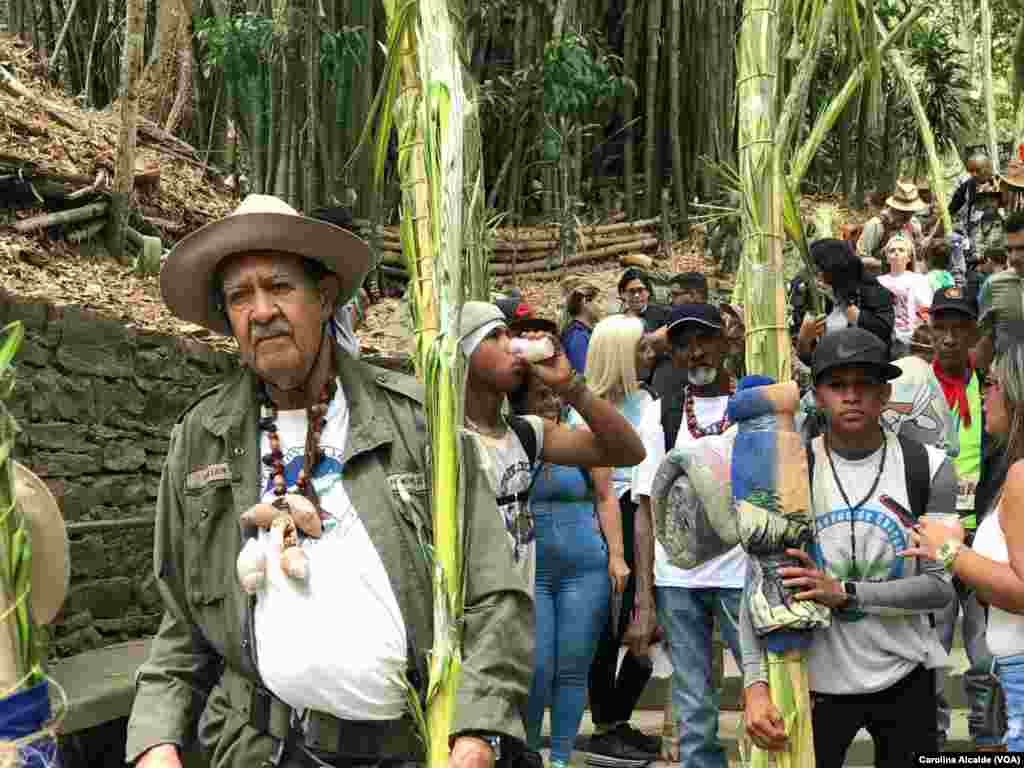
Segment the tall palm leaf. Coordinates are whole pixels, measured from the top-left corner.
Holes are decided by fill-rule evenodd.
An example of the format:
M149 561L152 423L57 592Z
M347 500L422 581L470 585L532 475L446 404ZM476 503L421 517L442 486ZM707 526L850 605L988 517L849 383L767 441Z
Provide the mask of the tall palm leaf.
M462 618L464 599L464 487L459 434L463 418L465 363L458 344L457 329L468 282L477 298L486 290L486 265L483 244L483 189L478 116L461 49L460 14L444 0L384 0L388 24L388 55L384 78L374 106L380 113L375 165L376 188L380 193L392 126L398 135L398 175L401 187L401 240L408 271L416 333L416 369L426 385L428 426L431 446L434 600L434 635L424 707L410 688L408 701L427 747L427 765L442 768L448 763L450 733L461 670ZM471 260L468 281L464 279L463 266L465 253ZM370 132L368 123L361 145Z

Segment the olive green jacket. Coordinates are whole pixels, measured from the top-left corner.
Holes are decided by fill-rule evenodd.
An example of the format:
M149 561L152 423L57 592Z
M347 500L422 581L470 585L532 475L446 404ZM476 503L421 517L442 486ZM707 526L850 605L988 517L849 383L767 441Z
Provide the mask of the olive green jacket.
M242 591L236 579L236 559L243 542L238 516L260 499L260 451L256 376L244 369L200 399L174 427L158 494L153 563L166 610L148 660L136 674L136 695L127 733L126 758L132 763L148 748L165 742L188 748L196 736L215 768L252 768L268 758L277 743L248 725L249 700L221 678L226 667L247 683L260 681L253 653L251 598ZM406 624L417 667L426 680L426 657L433 643L431 563L428 552L432 536L426 456L429 444L422 406L422 388L410 377L374 368L339 353L338 374L351 412L348 439L343 458L345 488L381 557ZM525 703L530 683L534 635L532 596L514 566L512 553L474 437L463 434L466 461L465 604L461 673L453 732L490 731L522 739ZM351 618L339 612L339 631L351 631ZM303 638L296 637L296 653L302 653Z

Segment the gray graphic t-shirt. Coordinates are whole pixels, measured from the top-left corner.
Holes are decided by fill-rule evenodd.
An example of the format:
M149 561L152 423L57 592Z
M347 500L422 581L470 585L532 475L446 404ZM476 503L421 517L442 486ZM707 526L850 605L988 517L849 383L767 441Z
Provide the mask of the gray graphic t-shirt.
M523 446L513 430L509 428L501 438L475 433L480 442L489 480L494 489L498 510L504 522L514 560L529 590L533 592L536 560L534 519L530 510L528 495L534 468ZM534 416L524 416L526 420L535 431L538 462L543 450L544 427L542 418Z

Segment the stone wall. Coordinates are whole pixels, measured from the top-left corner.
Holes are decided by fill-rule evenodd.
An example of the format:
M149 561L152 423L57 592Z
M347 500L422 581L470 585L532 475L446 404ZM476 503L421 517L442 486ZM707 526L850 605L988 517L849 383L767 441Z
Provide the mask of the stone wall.
M69 529L72 576L70 590L61 615L51 628L50 656L65 656L97 647L154 633L158 625L162 606L152 576L152 529L149 524L75 531L75 523L152 518L170 429L186 406L236 364L232 356L194 341L134 331L113 320L101 318L71 306L59 307L15 297L0 290L0 323L22 320L27 334L17 357L16 388L9 404L21 428L15 455L45 480L59 501Z

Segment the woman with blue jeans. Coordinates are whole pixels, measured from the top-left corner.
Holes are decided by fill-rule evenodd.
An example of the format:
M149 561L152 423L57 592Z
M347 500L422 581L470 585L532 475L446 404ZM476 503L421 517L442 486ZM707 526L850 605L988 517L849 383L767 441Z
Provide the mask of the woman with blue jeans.
M611 482L611 470L606 468L583 469L543 463L537 471L530 493L530 509L534 519L537 566L534 589L536 646L534 676L528 702L526 728L528 749L539 751L544 711L551 708L551 768L568 766L585 704L589 668L608 615L610 589L622 590L629 571L623 557L622 530ZM561 404L555 394L536 378L529 379L524 396L513 401L512 406L521 413L559 420Z
M907 550L906 555L924 556L942 562L945 568L975 590L980 601L990 605L986 641L994 660L994 668L1006 697L1007 723L1006 747L1011 751L1024 751L1024 586L1024 581L1019 574L1024 573L1024 342L1015 340L1002 347L989 374L984 403L986 430L1005 447L1007 472L1005 482L993 505L995 514L986 514L976 533L972 548L963 546L964 532L959 523L925 519L916 527L914 548ZM1022 230L1020 245L1024 247L1024 234Z

